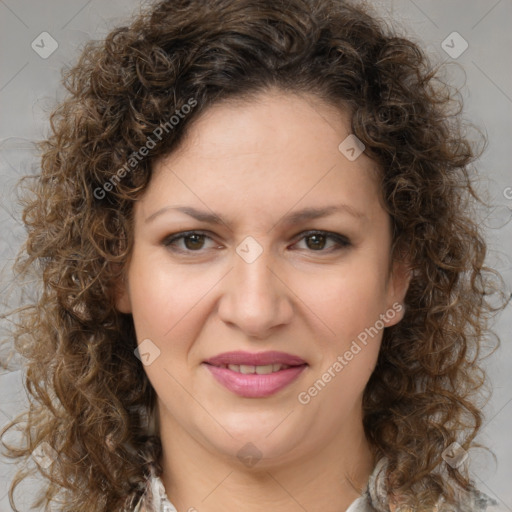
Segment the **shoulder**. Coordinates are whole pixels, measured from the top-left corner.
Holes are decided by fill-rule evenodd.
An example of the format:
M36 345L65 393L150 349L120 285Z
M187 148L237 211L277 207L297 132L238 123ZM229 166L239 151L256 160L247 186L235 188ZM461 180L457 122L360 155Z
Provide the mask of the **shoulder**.
M132 512L177 512L177 510L169 500L165 492L165 489L161 480L158 476L152 475L154 476L149 477L146 483L146 489Z
M346 512L413 512L413 511L388 502L385 483L385 473L386 461L382 458L377 464L369 479L367 487L362 496L352 503ZM132 512L177 512L177 510L167 497L163 483L158 476L152 475L147 481L144 493ZM504 512L505 508L500 508L498 502L477 489L473 489L469 492L461 493L459 497L457 509L449 512ZM441 499L432 512L444 512Z
M367 487L363 495L366 499L372 512L413 512L410 508L404 507L389 501L388 498L385 479L387 462L385 458L378 461L369 479ZM499 506L498 502L478 489L474 488L469 491L459 491L457 494L457 509L443 507L443 499L441 498L431 512L443 512L448 509L451 512L504 512L504 509ZM359 509L349 510L346 512L367 512L364 508Z

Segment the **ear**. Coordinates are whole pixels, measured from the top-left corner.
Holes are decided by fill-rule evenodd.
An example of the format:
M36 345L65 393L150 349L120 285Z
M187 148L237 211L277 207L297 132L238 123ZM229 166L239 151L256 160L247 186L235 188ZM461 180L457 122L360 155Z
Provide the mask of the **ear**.
M129 284L127 279L124 273L123 273L118 283L116 283L115 292L115 305L117 310L122 313L128 314L132 312L131 300L130 299Z
M412 270L408 259L402 255L399 258L394 260L388 281L388 290L387 311L384 318L385 326L389 327L396 324L401 321L405 313L404 301L412 276Z

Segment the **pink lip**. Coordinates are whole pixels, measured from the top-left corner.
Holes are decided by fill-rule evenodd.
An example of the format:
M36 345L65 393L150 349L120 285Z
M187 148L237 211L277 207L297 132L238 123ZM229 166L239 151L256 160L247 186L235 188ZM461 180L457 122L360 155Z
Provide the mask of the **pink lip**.
M242 374L223 367L214 366L210 364L205 364L216 380L232 392L240 396L248 398L262 398L267 397L277 392L287 386L299 376L302 371L306 368L307 364L295 366L272 373L263 375L255 374ZM232 365L238 363L228 363Z
M271 351L256 353L252 353L241 351L234 351L220 354L205 361L205 365L213 375L215 379L230 391L240 396L250 398L263 398L276 393L294 381L307 366L306 362L300 357L283 352ZM224 367L231 364L257 366L275 364L281 364L292 367L268 374L242 374Z

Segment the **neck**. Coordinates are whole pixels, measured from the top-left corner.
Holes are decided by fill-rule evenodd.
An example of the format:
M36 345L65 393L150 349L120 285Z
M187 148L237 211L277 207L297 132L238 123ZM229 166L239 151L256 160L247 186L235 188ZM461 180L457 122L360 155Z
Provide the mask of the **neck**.
M346 426L337 434L322 443L314 442L312 449L299 451L295 454L262 459L251 467L244 466L236 456L227 455L205 447L180 427L173 419L164 415L160 420L163 452L162 461L163 472L161 476L168 497L178 510L209 512L255 512L268 509L274 512L288 512L292 510L306 510L310 512L344 512L365 488L374 466L374 460L371 448L364 435L361 421Z

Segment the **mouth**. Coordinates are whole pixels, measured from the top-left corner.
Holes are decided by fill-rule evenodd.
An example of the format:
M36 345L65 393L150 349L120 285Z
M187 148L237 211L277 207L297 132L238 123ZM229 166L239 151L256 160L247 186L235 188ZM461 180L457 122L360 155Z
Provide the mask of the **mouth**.
M215 365L211 365L219 368L223 368L228 369L234 372L243 374L247 375L251 374L266 375L288 369L297 366L303 366L301 365L290 365L275 363L276 364L260 365L248 365L244 364L240 365L235 364Z
M219 367L237 366L249 368L252 367L264 367L277 365L292 366L297 366L307 364L301 357L283 352L273 351L269 351L256 353L252 353L243 351L232 351L223 353L208 359L204 362L211 365Z
M221 354L203 362L205 366L218 383L236 395L247 398L262 398L270 396L285 388L298 378L299 376L309 365L300 357L280 352L268 352L252 354L245 352L230 352Z

